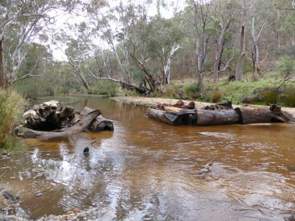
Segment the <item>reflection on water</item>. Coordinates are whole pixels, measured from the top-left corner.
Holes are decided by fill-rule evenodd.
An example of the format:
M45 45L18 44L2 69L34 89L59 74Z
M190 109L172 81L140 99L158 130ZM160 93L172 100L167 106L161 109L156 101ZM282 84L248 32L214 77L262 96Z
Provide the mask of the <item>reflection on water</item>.
M27 141L31 148L26 153L9 156L0 156L0 192L5 190L20 198L19 202L13 205L0 195L0 215L15 215L27 218L38 218L51 215L62 215L73 211L84 218L92 220L193 220L281 220L295 212L295 169L295 154L294 125L266 125L210 127L173 127L149 120L144 115L144 109L117 104L107 100L93 98L66 101L79 108L87 102L88 106L101 109L105 116L115 121L115 132L91 133L72 138L67 142L60 143L31 140ZM82 154L85 147L89 147L89 156Z

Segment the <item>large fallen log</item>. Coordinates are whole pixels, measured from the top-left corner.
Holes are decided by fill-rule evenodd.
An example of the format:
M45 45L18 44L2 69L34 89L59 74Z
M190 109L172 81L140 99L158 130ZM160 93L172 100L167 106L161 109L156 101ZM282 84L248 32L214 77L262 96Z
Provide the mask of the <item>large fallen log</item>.
M147 114L149 117L169 124L174 125L189 125L202 126L217 125L234 124L239 122L239 114L234 110L213 111L211 110L186 110L178 112L172 112L149 108Z
M176 105L170 106L159 104L156 108L152 108L148 109L147 114L149 117L172 125L189 125L204 126L217 125L240 124L267 123L281 122L284 123L293 121L292 117L286 113L282 111L280 107L274 105L269 108L254 108L244 107L233 109L231 106L231 104L227 105L218 104L209 106L202 109L193 109L179 108L174 106Z
M43 140L61 139L66 138L84 132L89 131L96 132L104 130L108 130L113 131L114 127L112 121L107 119L102 116L100 111L86 107L79 113L75 113L75 117L71 115L71 120L69 120L67 116L65 121L63 121L56 116L62 116L63 120L65 118L57 112L58 108L52 108L56 111L49 110L50 114L41 115L44 119L40 120L40 110L34 112L31 110L27 111L24 115L25 120L25 124L20 126L15 129L15 134L20 137L25 138L33 138ZM47 113L48 112L49 108L46 108ZM56 125L55 122L60 122ZM54 124L56 127L52 128ZM54 122L52 124L51 120ZM37 109L36 107L33 109ZM49 130L47 131L43 129Z

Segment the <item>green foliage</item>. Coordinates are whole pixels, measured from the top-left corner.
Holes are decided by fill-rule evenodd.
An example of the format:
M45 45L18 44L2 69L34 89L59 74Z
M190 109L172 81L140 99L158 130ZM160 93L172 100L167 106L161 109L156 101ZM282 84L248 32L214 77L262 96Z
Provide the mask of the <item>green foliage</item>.
M115 96L118 92L118 85L116 83L109 81L97 81L94 86L91 87L89 93L92 94L101 95L109 97L111 97Z
M182 85L178 85L176 84L172 83L168 85L163 89L163 90L161 95L159 96L163 96L169 98L175 98L179 99L183 98L184 95L183 91L183 87Z
M55 93L54 92L53 85L49 84L45 81L40 79L27 79L23 81L16 84L16 88L18 92L18 93L22 94L25 98L30 99L36 99L39 97L50 96L54 96Z
M283 56L285 57L281 57L278 62L278 69L279 71L285 78L288 77L293 74L294 76L295 74L295 63L294 58L289 57L287 56Z
M278 101L281 105L291 107L295 107L295 85L292 86L287 86L284 91L285 92L280 95L279 94Z
M243 81L225 82L221 82L217 84L210 84L204 92L204 95L201 99L205 101L214 102L218 102L223 100L227 100L231 101L235 104L240 104L244 101L249 103L269 105L270 104L278 104L284 106L295 107L295 86L294 82L287 82L283 87L281 84L282 80L273 74L269 78L256 81Z
M223 94L220 90L213 90L211 94L210 95L210 102L217 103L221 101L224 95Z
M253 95L254 91L260 88L265 88L270 86L278 86L280 81L276 80L268 79L267 80L263 79L265 80L255 81L241 81L225 82L221 82L216 85L210 85L207 91L211 92L218 89L222 94L223 92L223 100L227 100L231 101L236 104L240 104L245 97Z
M6 91L7 90L0 90L0 149L3 148L10 148L15 144L15 140L10 136L12 129L16 122L19 118L24 109L25 102L23 98L18 94L14 91L10 90Z
M184 85L184 94L185 98L190 99L195 99L199 97L200 95L200 90L197 84L195 83L189 83Z

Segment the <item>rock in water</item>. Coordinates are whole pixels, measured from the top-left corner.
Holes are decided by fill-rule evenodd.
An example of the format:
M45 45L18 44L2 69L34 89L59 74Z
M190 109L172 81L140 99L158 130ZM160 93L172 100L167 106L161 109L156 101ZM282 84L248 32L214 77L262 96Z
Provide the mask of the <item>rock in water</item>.
M88 157L89 155L90 150L89 147L85 147L87 148L84 148L83 153L85 157Z
M11 193L7 191L4 191L2 194L5 199L9 202L14 204L18 202L19 200L19 198L15 196Z

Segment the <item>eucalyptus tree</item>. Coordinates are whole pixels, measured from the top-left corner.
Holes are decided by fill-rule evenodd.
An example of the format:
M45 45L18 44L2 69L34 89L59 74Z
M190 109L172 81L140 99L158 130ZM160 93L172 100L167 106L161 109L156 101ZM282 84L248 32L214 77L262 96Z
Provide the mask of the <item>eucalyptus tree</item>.
M262 17L264 17L263 14L257 13L254 11L251 17L251 32L252 48L251 59L252 57L253 75L253 79L256 80L257 80L259 75L261 74L260 59L260 52L259 41L263 33L264 29L267 24L267 21ZM257 1L251 6L253 7L257 10L258 6L259 1ZM261 15L263 16L258 16ZM258 26L257 24L258 22Z
M213 67L213 72L214 80L217 81L219 80L220 73L225 71L229 68L231 63L234 58L234 51L235 50L231 49L231 56L224 62L224 54L225 48L227 43L230 43L230 47L233 48L233 42L230 42L233 35L232 32L233 32L232 28L236 19L238 15L237 10L237 2L234 0L217 0L212 3L213 4L212 8L211 19L213 20L214 28L214 36L213 34L214 39L215 47Z
M61 1L55 0L2 0L0 3L0 87L2 87L17 79L17 74L25 59L27 52L26 44L31 41L42 31L46 24L54 22L53 18L49 14L49 12L61 7L68 9L73 5L73 1L65 0Z
M150 93L156 90L161 85L170 83L171 79L171 70L172 60L175 54L180 49L181 33L176 22L172 19L161 18L160 12L154 16L149 15L146 8L151 2L144 2L144 4L137 4L133 2L123 3L123 2L112 7L108 6L103 8L93 7L88 8L89 21L88 26L91 31L93 39L97 39L104 40L107 44L108 50L105 50L98 45L95 47L95 51L100 53L95 53L95 59L101 61L99 71L91 71L90 76L102 79L107 79L123 83L128 84L137 90L140 89L146 93ZM106 51L111 52L117 63L114 67L118 67L120 75L112 76L115 71L110 72L110 68L105 68L110 57L105 54ZM139 82L139 86L134 85ZM139 71L141 76L138 75ZM102 76L104 72L105 76Z
M207 60L208 56L208 48L210 37L210 16L211 2L209 2L205 0L189 0L188 2L190 8L192 12L193 28L194 31L193 34L195 46L196 66L197 66L196 70L198 82L198 87L201 91L203 88L203 81L205 69L205 64Z

